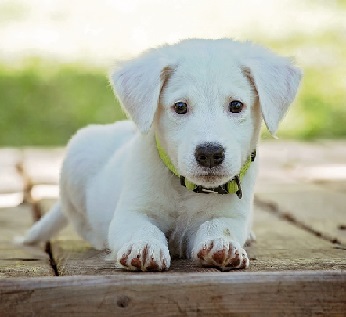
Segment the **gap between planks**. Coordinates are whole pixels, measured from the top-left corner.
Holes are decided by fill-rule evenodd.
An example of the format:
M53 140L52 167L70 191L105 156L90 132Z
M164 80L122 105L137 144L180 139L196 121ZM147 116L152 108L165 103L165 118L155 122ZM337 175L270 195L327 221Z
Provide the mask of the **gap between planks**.
M322 275L325 270L331 270L346 269L343 250L333 249L334 245L328 241L322 239L296 226L285 220L281 219L271 212L256 205L255 216L255 232L259 239L249 247L246 248L251 260L250 268L245 271L250 272L258 271L313 270L319 270ZM71 227L64 230L58 239L51 242L53 257L55 261L59 275L108 275L129 274L116 268L114 262L105 261L106 254L96 250L76 236ZM209 272L218 272L218 269L206 268L202 268L198 265L190 260L173 260L171 269L167 272L196 272L200 271ZM43 209L48 210L51 203L45 203Z
M344 247L339 240L319 231L303 222L290 213L285 211L282 211L279 204L274 202L269 201L265 200L267 199L259 198L257 194L255 201L256 205L262 207L263 210L271 213L276 214L283 220L298 228L299 228L319 238L332 243L336 245L336 247L343 249ZM32 207L34 220L38 220L42 215L42 207L41 202L34 199L31 195L34 184L39 183L37 180L31 179L32 174L26 172L25 167L27 165L22 162L18 166L22 176L24 180L25 197L28 202ZM48 243L46 244L45 250L49 256L51 266L55 274L56 275L60 275L57 263L54 254L56 242Z
M16 279L6 279L1 282L0 293L0 314L5 311L7 317L25 315L29 311L59 316L65 312L73 312L75 316L108 316L112 313L135 315L139 312L162 316L175 314L204 315L217 314L221 316L228 315L233 312L248 316L267 316L271 313L285 312L294 315L324 315L343 316L346 309L345 298L345 273L343 269L336 269L332 271L324 270L306 271L252 272L248 271L242 272L221 273L205 272L201 273L191 272L140 274L124 272L115 276L77 276ZM302 231L308 232L312 236L326 243L330 242L330 237L325 238L301 227L295 222L283 217L282 222L286 222ZM264 210L270 214L275 214L280 217L285 213L276 205L277 210L272 210L264 199ZM35 209L34 218L38 219L42 213L41 202L35 202L31 200L31 206ZM48 251L54 260L51 247Z
M288 211L283 211L280 207L278 203L266 200L255 195L254 203L271 213L276 214L279 218L288 222L296 226L301 229L306 231L317 237L330 242L333 244L337 245L337 247L346 250L346 246L340 241L336 238L332 236L315 229L311 226L305 223Z

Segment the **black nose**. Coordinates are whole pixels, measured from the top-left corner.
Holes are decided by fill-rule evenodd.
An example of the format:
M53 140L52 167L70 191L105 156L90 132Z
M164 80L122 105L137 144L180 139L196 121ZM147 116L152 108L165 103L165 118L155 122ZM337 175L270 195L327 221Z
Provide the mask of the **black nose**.
M195 152L195 157L198 164L204 167L208 167L211 168L219 165L224 161L225 155L225 150L220 144L216 143L203 143L205 144L198 145Z

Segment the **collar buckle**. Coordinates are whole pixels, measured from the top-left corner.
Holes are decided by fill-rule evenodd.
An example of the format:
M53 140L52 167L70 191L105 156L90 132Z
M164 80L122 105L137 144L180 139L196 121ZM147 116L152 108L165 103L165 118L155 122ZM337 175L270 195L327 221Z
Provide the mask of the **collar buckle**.
M216 194L227 194L229 193L227 183L219 186L215 188L206 188L200 185L197 185L193 191L196 193L200 193L209 194L211 193Z
M224 194L229 194L228 184L233 181L237 184L238 190L235 192L239 199L243 198L242 197L242 191L240 179L238 175L231 180L231 181L219 186L215 188L208 188L204 187L201 185L195 185L193 191L196 193L210 194L210 193L223 195ZM180 184L185 187L186 187L185 178L184 176L180 176Z
M238 188L238 191L237 189L236 194L240 200L242 197L242 190L239 176L238 175L233 178Z
M256 153L257 155L256 150L256 148L251 154L250 156L251 160L251 162L255 162L254 161L256 157Z
M180 185L184 186L185 188L186 186L185 181L185 177L181 175L180 178Z

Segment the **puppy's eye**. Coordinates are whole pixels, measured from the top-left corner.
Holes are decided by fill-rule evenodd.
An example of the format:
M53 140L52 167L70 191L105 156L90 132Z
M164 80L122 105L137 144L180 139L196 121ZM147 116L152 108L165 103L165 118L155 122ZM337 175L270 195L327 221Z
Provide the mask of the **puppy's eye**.
M244 104L241 102L237 100L234 100L229 103L229 111L232 113L239 113L243 110Z
M175 103L173 109L174 107L174 111L178 114L186 114L188 111L188 107L186 102L180 101Z

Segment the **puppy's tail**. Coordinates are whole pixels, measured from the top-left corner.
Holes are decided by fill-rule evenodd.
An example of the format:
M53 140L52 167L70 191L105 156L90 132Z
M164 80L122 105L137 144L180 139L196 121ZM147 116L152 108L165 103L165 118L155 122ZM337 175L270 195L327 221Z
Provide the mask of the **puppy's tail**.
M60 203L58 200L53 206L50 211L46 214L30 228L26 235L22 237L15 238L15 243L24 246L36 246L43 242L47 241L56 234L67 225L68 221L66 217L62 212Z

